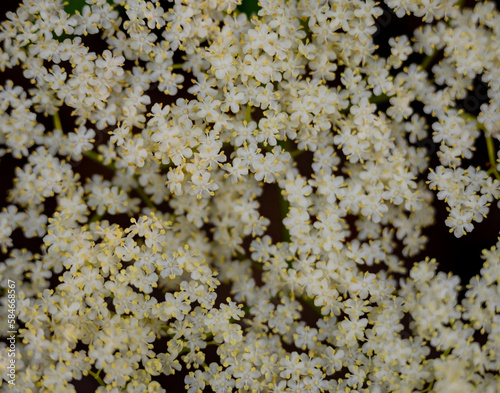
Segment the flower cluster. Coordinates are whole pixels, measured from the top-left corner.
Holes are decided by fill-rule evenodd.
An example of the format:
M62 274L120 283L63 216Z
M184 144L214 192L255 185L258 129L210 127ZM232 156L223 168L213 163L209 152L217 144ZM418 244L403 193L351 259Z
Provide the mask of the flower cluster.
M387 0L384 5L396 18L411 15L420 22L412 37L401 35L387 40L388 56L382 56L375 40L384 8L373 0L260 0L257 14L249 17L235 0L182 0L153 2L144 0L86 0L78 6L58 0L25 1L0 24L0 71L7 75L0 87L0 160L15 162L14 180L0 215L0 248L6 259L0 266L0 289L6 292L8 278L18 283L19 338L16 384L0 379L0 386L13 392L75 392L80 380L93 379L100 385L95 392L166 392L169 379L181 374L188 393L212 392L496 392L500 390L500 242L485 252L482 272L462 288L457 276L440 272L436 260L424 256L426 229L435 223L434 198L445 201L449 212L445 223L457 238L467 234L499 204L500 182L497 147L500 136L500 13L489 0L466 9L458 0ZM478 82L487 87L487 99L474 111L463 104ZM468 163L485 139L489 162L479 168ZM1 344L0 370L7 366L5 344ZM30 239L33 246L24 247L19 238ZM8 312L2 297L1 316Z

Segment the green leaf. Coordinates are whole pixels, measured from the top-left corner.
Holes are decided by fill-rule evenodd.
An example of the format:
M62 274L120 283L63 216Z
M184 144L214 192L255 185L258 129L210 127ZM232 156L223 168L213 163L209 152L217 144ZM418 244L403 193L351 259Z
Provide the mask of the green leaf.
M245 13L249 18L253 14L257 14L261 7L258 3L258 0L243 0L241 4L237 6L237 10L241 13Z
M64 11L68 13L70 15L74 15L78 12L82 11L84 6L87 5L86 1L84 0L69 0L65 3L64 10Z

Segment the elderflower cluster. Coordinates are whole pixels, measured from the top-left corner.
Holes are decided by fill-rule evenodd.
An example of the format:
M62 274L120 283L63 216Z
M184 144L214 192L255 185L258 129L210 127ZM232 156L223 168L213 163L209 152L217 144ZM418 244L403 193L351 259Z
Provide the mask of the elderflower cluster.
M86 383L98 384L97 393L167 392L179 375L186 392L399 392L492 393L500 391L500 241L484 252L481 273L462 285L457 276L440 272L436 260L425 256L426 229L435 224L435 198L447 203L446 224L455 237L465 236L497 206L500 195L500 14L493 1L481 1L469 9L459 0L386 0L383 5L371 0L261 0L252 17L241 11L251 0L136 0L24 1L0 23L0 162L15 166L0 219L0 289L7 293L7 279L17 282L16 380L7 378L7 343L0 344L1 390L11 392L75 392ZM418 20L416 31L387 39L384 57L376 40L384 10L395 18ZM470 93L481 82L488 93L477 109L466 107ZM477 167L469 163L486 140L487 154ZM2 296L0 315L7 315L6 296Z

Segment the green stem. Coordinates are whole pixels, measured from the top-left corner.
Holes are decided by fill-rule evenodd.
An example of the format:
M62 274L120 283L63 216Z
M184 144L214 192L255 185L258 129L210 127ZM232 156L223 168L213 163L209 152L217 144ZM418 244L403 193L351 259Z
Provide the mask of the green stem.
M88 371L89 374L94 377L101 386L105 387L106 385L102 379L99 374L100 374L101 370L99 370L98 373L95 373L91 371Z
M63 130L61 121L58 110L56 111L53 116L54 128L57 129Z
M98 153L94 151L89 150L89 151L84 152L83 154L87 157L100 164L103 165L103 164L100 158Z
M426 389L421 391L421 393L423 393L431 391L436 380L435 378ZM446 358L451 352L452 348L448 348L441 356L441 358Z
M273 147L272 147L267 143L265 144L263 143L258 146L262 146L264 150L266 150L268 152L272 153Z
M319 315L322 316L321 309L321 307L316 306L314 303L314 299L308 297L304 295L302 298L307 305L309 307L313 310Z
M174 64L171 66L172 70L177 69L182 69L184 64Z
M102 215L95 213L90 219L88 223L91 224L89 223L97 222L97 221L101 220L104 215Z
M382 94L377 96L374 95L369 98L369 102L373 104L376 104L388 102L390 99L390 98L394 97L394 95L388 96L386 94Z
M431 391L433 387L435 381L434 379L426 389L421 391L421 393L423 393Z
M247 256L237 251L234 251L233 254L233 256L237 258L237 259L241 261L245 261L249 259Z
M116 166L112 163L108 165L105 165L97 152L90 150L83 152L83 155L88 158L101 165L113 171L116 171Z
M149 197L143 188L138 184L136 188L136 190L140 197L147 206L153 210L156 210L156 207L150 199Z
M432 51L434 52L430 55L426 56L421 64L421 66L423 70L427 70L429 66L430 66L437 56L439 52L440 51L436 48Z
M490 165L490 169L486 172L489 174L493 174L500 181L500 174L495 166L497 166L496 159L494 141L491 135L486 135L486 129L483 123L478 123L476 116L465 112L463 112L459 115L466 120L471 121L476 121L478 129L482 130L485 134L488 156Z
M304 152L304 150L296 150L291 152L290 153L291 157L294 158L298 156Z
M458 112L458 113L460 117L461 117L466 120L471 121L475 121L477 122L477 117L469 113L461 111ZM481 123L477 123L478 126L478 128L479 128L483 129L483 125Z
M490 136L486 136L487 152L488 150L489 161L491 165L491 167L489 171L494 174L497 179L500 180L500 174L496 168L496 163L495 150L493 138Z
M431 55L426 56L421 64L421 66L423 70L427 70L429 66L430 66L437 56L439 52L440 51L436 48L435 47ZM463 9L463 8L465 4L465 0L459 0L457 4L459 10ZM449 20L446 24L447 27L451 26L450 25Z
M247 103L246 110L246 117L245 119L247 123L249 123L251 119L252 104L251 106L250 102L248 105Z

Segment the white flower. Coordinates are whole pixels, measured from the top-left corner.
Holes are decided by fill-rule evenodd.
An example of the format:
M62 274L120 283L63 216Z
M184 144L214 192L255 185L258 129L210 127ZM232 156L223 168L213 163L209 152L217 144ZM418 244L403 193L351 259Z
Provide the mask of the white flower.
M189 191L191 195L196 195L197 198L206 198L214 194L214 191L219 188L217 184L214 180L210 178L210 172L206 171L198 171L193 174L191 178L191 183L192 183L191 187Z
M119 151L127 164L131 165L134 164L140 167L144 167L144 161L148 154L147 150L143 147L144 141L142 138L137 138L134 140L130 139L121 147Z
M236 62L231 54L221 54L210 59L215 75L218 79L233 78L236 76L237 69L235 66Z
M96 66L103 70L103 74L104 78L111 79L115 75L118 77L122 75L124 71L121 66L123 65L125 59L122 55L114 56L109 50L105 50L102 55L102 58L98 58L96 61Z
M466 232L471 232L473 228L473 224L471 222L473 218L473 213L469 211L461 211L457 209L451 209L449 216L445 221L445 224L449 227L451 232L458 238L459 238L466 234Z

